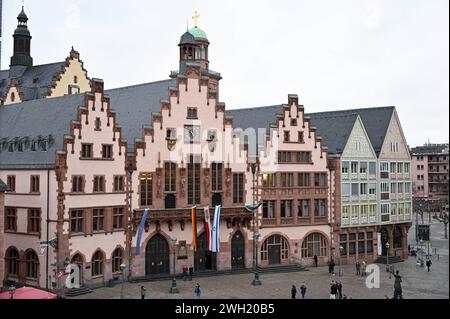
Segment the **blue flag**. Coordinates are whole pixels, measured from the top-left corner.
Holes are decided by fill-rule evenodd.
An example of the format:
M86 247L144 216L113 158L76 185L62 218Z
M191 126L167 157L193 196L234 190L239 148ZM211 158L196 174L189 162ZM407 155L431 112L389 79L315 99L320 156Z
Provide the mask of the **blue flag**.
M144 230L145 223L148 216L148 209L145 209L143 216L139 225L138 232L137 240L136 245L136 255L140 255L140 246L142 234Z

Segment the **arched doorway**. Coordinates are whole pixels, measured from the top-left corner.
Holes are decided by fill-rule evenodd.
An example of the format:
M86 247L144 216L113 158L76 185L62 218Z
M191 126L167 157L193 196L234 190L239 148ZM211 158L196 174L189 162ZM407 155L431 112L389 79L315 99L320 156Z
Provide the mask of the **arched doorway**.
M261 248L261 261L267 261L269 265L274 265L281 264L283 260L287 260L289 257L289 247L288 242L283 236L279 235L273 235L265 240Z
M231 243L232 249L231 259L232 269L241 269L245 268L245 241L243 236L241 232L239 231L238 231L233 235Z
M79 282L80 286L83 286L83 280L84 276L83 271L83 259L81 255L80 254L76 254L72 257L71 264L76 265L79 269L79 277L80 275Z
M150 239L146 246L145 267L146 275L168 274L170 273L169 262L169 256L170 252L168 243L164 237L158 234Z
M381 232L381 237L382 255L385 256L386 256L387 252L386 243L387 243L389 239L388 232L386 228L382 228L380 234Z
M207 239L206 232L205 232L200 235L197 239L198 248L195 260L195 269L198 271L216 270L216 254L208 250L208 243Z

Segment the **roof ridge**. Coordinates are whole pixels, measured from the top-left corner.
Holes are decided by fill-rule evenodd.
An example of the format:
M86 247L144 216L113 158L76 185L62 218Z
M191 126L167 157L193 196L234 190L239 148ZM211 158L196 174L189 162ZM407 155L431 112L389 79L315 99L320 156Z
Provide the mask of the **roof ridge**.
M395 109L395 106L382 106L380 107L370 107L364 108L348 109L329 111L324 111L320 112L308 113L309 114L314 114L316 115L330 113L349 112L354 112L368 110L372 110L391 109Z
M165 82L169 82L174 80L172 79L167 79L163 80L158 80L158 81L142 83L128 86L114 88L105 90L105 93L118 90L131 88L148 85L161 83Z
M245 108L231 109L227 109L227 111L244 111L257 109L268 108L276 107L280 107L284 104L278 104L276 105L265 106L253 107Z
M27 68L25 71L31 68L41 67L46 66L59 64L63 64L66 62L64 61L59 61L61 62L57 62L47 63L43 64L35 65L28 67ZM8 72L10 71L10 67L9 69L6 69L0 70L0 72Z

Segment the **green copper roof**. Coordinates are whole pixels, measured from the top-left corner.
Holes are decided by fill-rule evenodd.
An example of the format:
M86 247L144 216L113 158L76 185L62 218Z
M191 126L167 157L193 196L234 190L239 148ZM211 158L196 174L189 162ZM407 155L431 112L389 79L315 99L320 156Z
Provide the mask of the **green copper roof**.
M191 33L195 38L199 38L206 39L207 41L207 36L205 32L201 29L197 27L196 27L189 29L189 33Z

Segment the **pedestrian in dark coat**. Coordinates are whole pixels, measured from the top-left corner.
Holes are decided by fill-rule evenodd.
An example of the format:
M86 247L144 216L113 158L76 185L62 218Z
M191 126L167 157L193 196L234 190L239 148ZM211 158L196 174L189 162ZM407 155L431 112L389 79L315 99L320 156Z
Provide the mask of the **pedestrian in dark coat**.
M342 283L340 281L337 283L338 297L340 299L344 298L343 297L342 290Z
M394 275L395 279L394 286L394 298L392 299L403 299L402 294L402 288L401 286L402 278L399 274L399 273L398 269Z
M315 267L318 267L318 259L317 255L314 255L314 259Z
M141 296L141 300L144 300L145 299L146 289L144 286L141 286L140 291Z
M300 286L301 296L302 294L302 299L305 299L306 292L307 288L303 283L301 287Z
M331 283L330 288L330 299L336 299L337 291L338 293L337 285L334 281L334 279Z
M294 299L292 300L296 299L297 289L295 285L292 285L291 292L291 299Z
M361 265L359 261L360 260L357 260L355 265L356 269L356 275L360 275L361 273Z
M428 257L427 256L426 264L428 272L430 272L430 268L432 264L432 262L430 258Z

